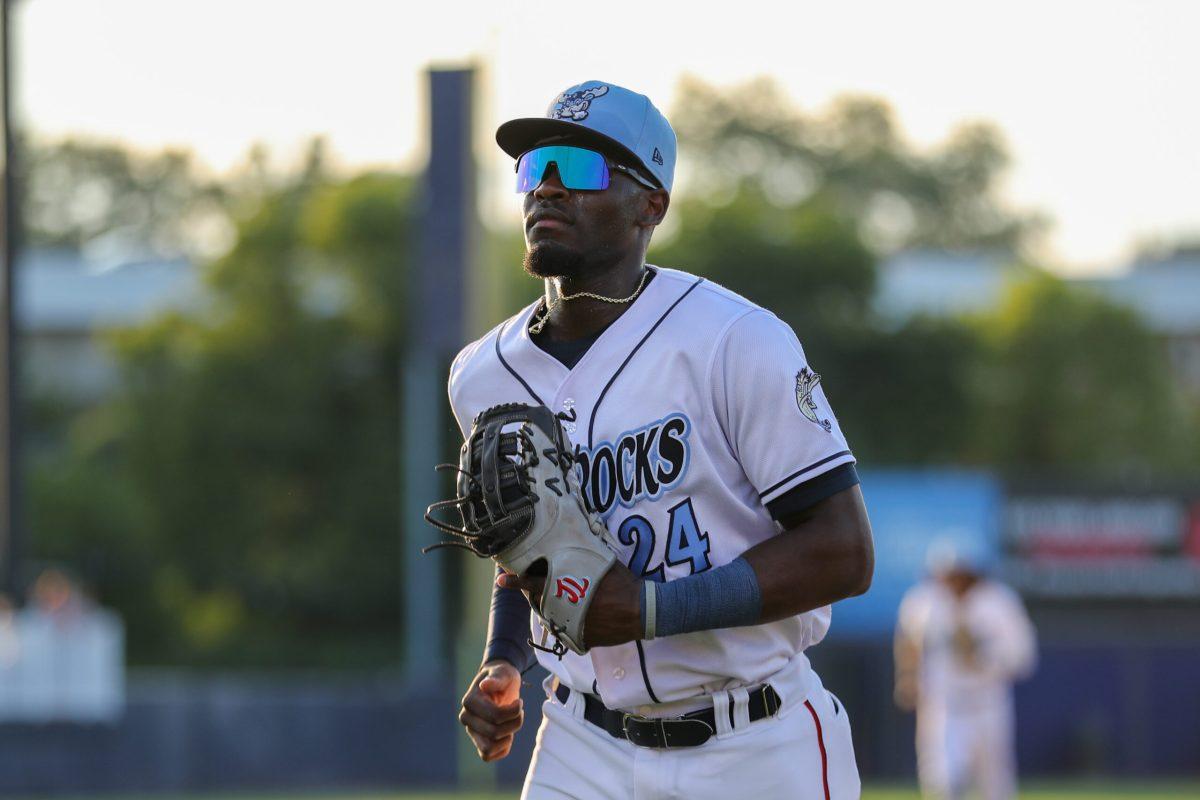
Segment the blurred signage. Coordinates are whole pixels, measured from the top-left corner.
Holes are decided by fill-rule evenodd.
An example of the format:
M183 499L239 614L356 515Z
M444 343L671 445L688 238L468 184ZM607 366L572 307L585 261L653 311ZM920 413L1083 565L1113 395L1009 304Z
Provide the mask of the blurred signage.
M1048 597L1126 597L1139 598L1200 597L1200 503L1177 495L1125 496L1080 494L1052 494L1026 495L1013 493L1006 502L1002 536L1006 578L1026 594Z

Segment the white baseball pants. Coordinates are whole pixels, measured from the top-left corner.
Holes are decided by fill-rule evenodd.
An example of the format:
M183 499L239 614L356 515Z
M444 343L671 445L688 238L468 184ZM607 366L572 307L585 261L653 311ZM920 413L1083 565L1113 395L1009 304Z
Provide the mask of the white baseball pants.
M646 749L615 738L583 718L582 696L572 692L565 707L552 697L543 704L543 719L521 797L526 800L728 800L733 797L760 798L795 798L799 800L858 800L861 789L845 707L824 688L814 672L807 700L783 706L776 716L749 723L744 691L715 695L717 734L700 747L672 749ZM735 729L728 727L728 702L733 696Z
M959 800L966 797L973 786L984 800L1010 800L1016 796L1017 785L1014 746L1013 713L1010 704L989 704L970 710L949 711L942 706L918 708L917 741L918 771L923 794L931 800Z

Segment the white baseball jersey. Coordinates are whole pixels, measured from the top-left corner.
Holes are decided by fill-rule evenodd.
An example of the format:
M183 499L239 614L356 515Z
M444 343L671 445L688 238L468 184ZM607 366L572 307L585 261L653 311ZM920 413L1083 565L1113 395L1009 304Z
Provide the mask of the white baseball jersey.
M479 411L506 402L538 403L574 416L564 429L583 450L581 483L587 503L601 515L619 545L618 556L635 574L659 580L685 577L732 561L751 547L781 532L764 505L803 483L854 460L819 383L791 329L776 316L713 282L676 270L653 267L657 274L633 303L570 369L532 342L528 329L535 302L463 350L451 367L449 391L454 413L465 435ZM640 709L763 682L791 667L808 670L802 650L822 640L830 624L830 609L826 607L773 623L693 633L568 654L562 659L539 652L540 663L574 690L599 694L609 708ZM531 614L534 641L544 641L539 620ZM788 686L775 684L786 704Z
M1019 597L1008 587L993 580L980 580L959 601L946 587L935 581L928 581L911 588L902 601L898 616L899 634L916 646L920 654L920 695L922 704L940 704L952 711L989 707L1008 702L1012 682L1031 671L1036 655L1036 642L1033 629ZM956 642L956 629L972 642L968 647Z

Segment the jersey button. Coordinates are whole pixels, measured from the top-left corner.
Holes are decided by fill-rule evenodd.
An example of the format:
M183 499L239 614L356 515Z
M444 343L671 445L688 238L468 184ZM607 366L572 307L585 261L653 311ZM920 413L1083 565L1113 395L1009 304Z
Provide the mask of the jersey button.
M618 667L613 670L612 675L614 679L619 680L623 679L625 675L624 668Z

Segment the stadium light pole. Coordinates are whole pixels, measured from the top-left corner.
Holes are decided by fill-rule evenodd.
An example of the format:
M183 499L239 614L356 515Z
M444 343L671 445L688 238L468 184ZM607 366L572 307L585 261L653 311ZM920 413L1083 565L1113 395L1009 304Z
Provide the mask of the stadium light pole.
M16 178L16 151L12 123L12 51L11 8L14 0L0 0L0 135L2 139L3 175L0 184L0 203L3 207L0 229L0 293L0 382L0 483L0 592L15 594L19 589L22 543L19 525L19 457L17 415L19 403L16 344L15 264L19 224Z
M455 643L447 626L442 575L446 575L447 555L422 557L420 548L441 538L423 519L424 508L445 492L441 478L432 467L455 452L446 453L445 380L450 358L463 341L463 306L466 275L477 254L476 174L472 148L474 71L470 69L432 69L428 71L429 157L423 178L416 258L408 311L408 343L402 367L402 431L403 495L402 518L404 594L404 672L409 682L426 683L447 679L449 651Z

